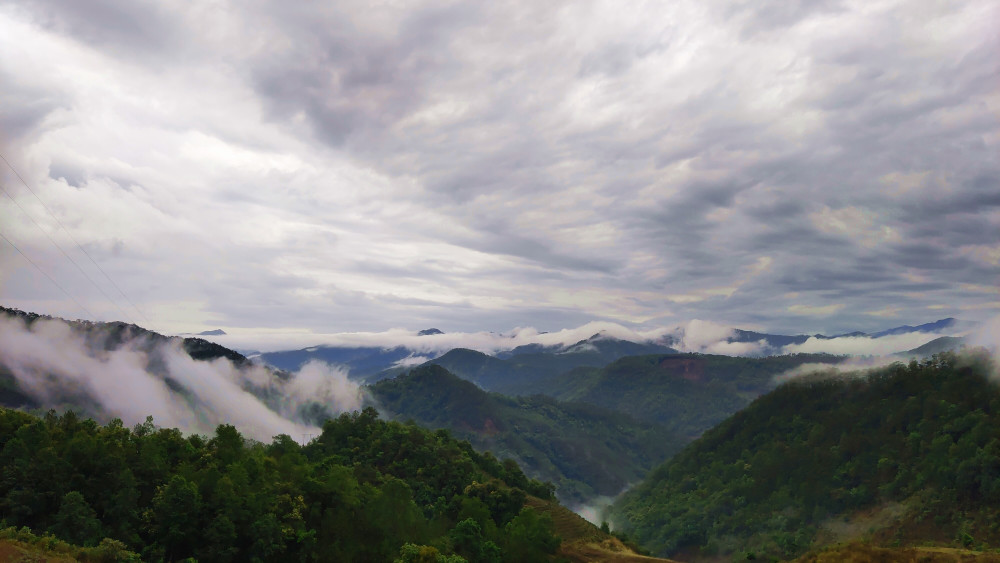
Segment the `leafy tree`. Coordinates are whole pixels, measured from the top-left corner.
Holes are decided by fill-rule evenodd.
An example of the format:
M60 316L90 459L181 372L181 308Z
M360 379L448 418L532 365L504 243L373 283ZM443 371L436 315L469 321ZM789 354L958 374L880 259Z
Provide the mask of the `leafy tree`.
M166 560L174 560L192 556L198 543L201 498L196 486L180 475L174 475L166 485L160 489L153 501L153 517L155 524L155 539L164 550Z
M394 563L466 563L465 559L457 555L442 555L437 548L430 546L407 543L400 548L399 557L394 560Z
M548 561L550 555L554 554L560 545L560 539L554 534L551 517L546 514L541 515L530 507L526 507L512 520L506 525L507 541L508 541L506 559L507 561L528 563Z
M84 546L93 546L98 544L101 538L101 524L94 511L78 491L70 491L63 496L59 510L55 516L55 522L51 529L55 535L73 543Z

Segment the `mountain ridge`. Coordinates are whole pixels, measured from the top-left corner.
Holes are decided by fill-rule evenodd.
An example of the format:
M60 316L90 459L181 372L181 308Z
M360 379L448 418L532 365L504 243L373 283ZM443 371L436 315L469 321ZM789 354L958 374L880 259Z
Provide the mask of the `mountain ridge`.
M259 353L260 359L280 369L294 371L313 358L349 368L351 377L359 381L372 382L404 372L408 368L426 361L435 361L455 349L472 349L460 344L439 349L392 344L383 346L375 345L354 346L342 345L320 345L303 348ZM531 343L492 352L478 352L503 360L511 360L523 356L556 355L592 352L603 354L603 359L578 364L599 367L622 356L687 351L708 351L685 346L684 330L645 340L633 340L611 336L601 330L590 337L573 342L551 344ZM974 325L950 317L918 325L902 325L870 333L855 331L828 336L821 333L786 335L735 328L718 342L729 344L745 344L750 346L730 355L761 357L785 354L787 346L801 346L811 339L827 341L843 338L866 338L875 339L912 333L938 333ZM445 333L432 328L415 333L422 336L437 336ZM616 353L611 350L616 347L621 349ZM567 366L564 371L578 366Z

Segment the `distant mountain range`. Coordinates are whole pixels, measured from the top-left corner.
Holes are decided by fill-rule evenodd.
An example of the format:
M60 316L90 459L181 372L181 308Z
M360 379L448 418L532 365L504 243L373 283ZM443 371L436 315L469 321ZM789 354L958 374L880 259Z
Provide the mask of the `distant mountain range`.
M830 340L838 338L868 338L877 339L882 337L916 333L939 333L950 331L968 330L975 325L953 318L947 318L915 326L903 325L872 333L856 331L829 336L821 334L807 335L786 335L770 334L736 329L733 336L726 340L730 342L753 343L764 342L766 346L755 355L770 355L782 353L783 348L790 345L800 345L812 338L820 340Z
M489 354L475 350L459 348L448 350L418 349L401 346L315 346L301 349L260 353L253 356L268 364L281 370L295 371L310 360L317 360L346 367L352 379L363 382L372 382L397 375L412 367L428 362L441 365L490 390L506 393L531 393L523 384L543 376L549 376L579 367L601 367L624 356L676 353L689 350L684 347L684 333L667 334L657 341L635 342L616 338L600 333L571 344L527 344ZM914 333L954 333L970 329L975 325L953 318L947 318L915 326L903 325L872 333L858 331L829 336L821 334L807 335L786 335L736 329L722 342L758 344L746 355L760 357L785 354L787 346L803 344L810 339L829 340L840 338L879 338ZM419 336L433 336L445 333L435 328L418 331Z
M870 334L871 338L879 338L885 336L904 334L917 332L924 333L939 333L950 329L961 328L964 324L966 328L970 327L971 323L964 323L954 318L946 318L937 321L916 326L905 325Z

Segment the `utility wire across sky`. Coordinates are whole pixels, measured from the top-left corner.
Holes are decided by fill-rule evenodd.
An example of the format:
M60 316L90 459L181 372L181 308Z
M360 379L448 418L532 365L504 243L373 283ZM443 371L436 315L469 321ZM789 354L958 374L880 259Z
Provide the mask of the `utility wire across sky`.
M22 184L76 246L100 272L145 322L148 329L153 329L152 323L139 307L135 304L114 280L73 236L58 217L44 202L24 179L2 153L0 158ZM102 295L120 311L127 321L134 323L133 319L80 265L77 261L73 259L15 198L4 186L0 184L0 188L46 237L73 266L93 285L100 291ZM20 254L64 292L69 295L68 291L58 284L10 240L5 235L3 238ZM71 297L74 302L86 311L86 310L76 299ZM97 319L87 311L91 318Z
M51 276L43 270L0 231L0 237L5 241L32 266L49 280L54 285L59 289L81 309L87 316L87 318L92 319L96 318L89 310L64 288Z

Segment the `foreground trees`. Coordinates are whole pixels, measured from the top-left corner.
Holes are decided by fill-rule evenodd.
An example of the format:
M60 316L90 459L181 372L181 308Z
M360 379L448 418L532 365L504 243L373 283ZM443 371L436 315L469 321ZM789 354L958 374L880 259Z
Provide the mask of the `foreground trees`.
M174 561L192 557L207 561L300 561L405 560L434 552L447 561L522 561L527 553L545 558L559 547L550 522L522 506L527 494L550 496L551 486L527 479L515 464L503 464L440 431L432 433L414 426L381 421L373 408L327 421L320 436L304 447L287 436L277 436L271 444L249 442L233 426L221 425L213 437L184 436L175 429L156 429L151 420L130 430L116 420L104 427L69 413L39 418L13 410L0 410L0 516L2 527L23 526L83 545L97 545L106 537L118 540L150 561Z
M1000 395L1000 388L991 378L996 369L988 355L943 353L921 363L897 364L866 374L821 374L788 382L705 434L626 494L617 507L617 516L641 543L664 555L684 550L727 553L744 551L787 558L805 551L824 522L835 517L843 521L857 511L875 508L892 501L906 508L905 516L885 532L887 544L932 543L966 546L1000 546Z

